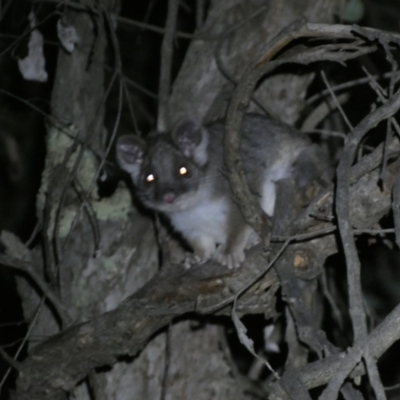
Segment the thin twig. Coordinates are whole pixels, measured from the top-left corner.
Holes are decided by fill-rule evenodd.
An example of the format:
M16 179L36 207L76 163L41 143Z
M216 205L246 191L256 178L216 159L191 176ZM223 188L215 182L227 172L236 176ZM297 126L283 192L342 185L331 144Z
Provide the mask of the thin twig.
M234 302L255 284L269 271L279 258L284 252L291 241L290 239L287 239L280 249L275 255L274 257L263 270L247 283L239 290L232 296L225 300L221 302L206 308L196 308L196 311L202 314L210 314L215 312L221 309Z
M44 296L43 296L37 308L33 318L29 325L27 332L16 353L14 356L14 359L17 359L25 345L28 339L29 338L38 318L44 304L45 298ZM1 395L1 390L7 378L11 372L11 368L12 367L8 368L2 379L0 383L0 393Z
M341 139L346 140L347 135L342 132L334 131L323 129L314 129L305 131L304 132L308 134L313 134L315 133L324 136L336 137Z
M21 260L14 257L11 257L0 254L0 263L8 267L12 268L17 269L28 274L38 286L44 295L51 303L57 311L58 314L62 321L64 326L68 326L72 321L69 315L68 311L63 303L58 296L47 283L42 276L32 264L32 263Z
M330 292L327 277L327 271L324 269L321 275L321 282L323 293L332 311L333 317L336 322L338 325L339 329L343 329L343 319L339 309L333 297Z
M387 96L386 90L383 89L379 84L373 75L371 75L367 69L363 66L362 67L364 73L368 76L369 82L368 82L370 86L375 92L376 93L381 104L385 104L387 102L387 98L384 96ZM400 137L400 126L395 117L391 117L390 120L393 125L398 136Z
M321 75L324 82L331 95L334 102L341 115L349 129L352 131L353 127L343 109L335 94L332 90L330 85L327 79L326 75L324 71L321 71Z
M202 32L194 34L178 31L173 31L173 36L185 39L196 40L211 41L218 40L222 37L229 35L232 31L238 29L242 25L247 22L249 19L253 18L263 12L268 10L268 6L261 6L251 17L247 18L243 21L242 20L232 26L219 35L207 35L206 33ZM116 18L121 22L126 24L135 26L140 27L144 29L150 30L163 35L167 34L167 28L163 28L143 22L129 19L119 16ZM198 19L196 14L196 23L198 23ZM200 27L196 24L197 28Z
M336 92L346 89L361 85L368 84L371 78L359 78L354 80L353 80L340 84L333 86L329 89L324 89L319 93L309 98L305 101L307 105L309 105L316 101L320 100L320 99L325 97L329 94L330 96L331 91ZM392 73L394 72L388 72L386 73L377 75L373 75L373 79L387 79L394 75L396 82L400 79L400 73L398 72Z
M2 347L0 347L0 356L13 368L17 371L19 371L20 367L20 365L15 359L11 357L4 351Z
M159 84L159 90L158 94L159 100L158 106L157 129L160 133L164 131L168 128L167 115L167 103L169 98L171 87L171 73L172 65L173 47L174 33L176 29L176 23L179 5L179 0L168 0L168 8L165 32L162 44L161 55L161 66Z
M167 30L166 28L159 27L152 24L130 19L125 17L119 16L117 18L118 22L124 24L134 26L151 31L164 35L166 34ZM189 33L182 32L178 31L174 31L173 36L173 37L177 37L185 39L191 39L189 40L196 38L196 35Z
M385 175L388 159L388 146L390 142L392 135L393 135L392 130L392 125L390 120L388 119L386 123L387 124L386 131L383 158L381 168L381 181L384 188L385 182ZM381 40L381 43L385 51L386 57L390 63L392 68L393 73L398 70L398 65L393 56L390 49L389 44L386 40ZM394 75L392 75L390 79L389 88L389 98L393 97L395 82Z

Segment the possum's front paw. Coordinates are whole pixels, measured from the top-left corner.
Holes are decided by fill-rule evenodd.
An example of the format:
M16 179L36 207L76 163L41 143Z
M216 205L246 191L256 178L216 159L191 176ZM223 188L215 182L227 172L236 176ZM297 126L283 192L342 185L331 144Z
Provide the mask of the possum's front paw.
M193 253L188 254L185 259L184 264L186 269L190 268L194 264L201 264L206 262L212 258L214 254L216 249L216 245L215 241L211 238L202 234L189 242L194 251L194 255Z
M242 263L244 262L245 258L244 248L239 248L239 247L228 253L226 253L224 247L220 246L215 253L213 257L216 261L223 265L228 267L228 269L239 268Z
M199 264L203 263L207 261L207 259L202 259L200 256L193 253L187 253L184 260L184 268L187 269L191 268L194 264Z

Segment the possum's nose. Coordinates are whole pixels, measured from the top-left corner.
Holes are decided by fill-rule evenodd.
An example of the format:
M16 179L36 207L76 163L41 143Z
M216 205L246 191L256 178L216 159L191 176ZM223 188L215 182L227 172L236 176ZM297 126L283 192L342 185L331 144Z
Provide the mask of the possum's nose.
M167 203L171 204L175 201L176 197L176 196L172 191L168 191L163 194L163 201Z

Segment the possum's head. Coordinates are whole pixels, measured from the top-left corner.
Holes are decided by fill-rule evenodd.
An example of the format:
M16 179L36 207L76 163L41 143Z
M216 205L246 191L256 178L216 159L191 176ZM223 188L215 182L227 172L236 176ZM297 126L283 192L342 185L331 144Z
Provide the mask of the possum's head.
M192 120L184 120L177 124L169 134L158 134L151 136L145 141L133 135L121 136L117 142L117 158L120 166L129 173L136 188L137 195L144 205L154 210L168 213L187 209L192 205L201 183L204 179L205 169L208 159L207 155L208 134L198 121Z

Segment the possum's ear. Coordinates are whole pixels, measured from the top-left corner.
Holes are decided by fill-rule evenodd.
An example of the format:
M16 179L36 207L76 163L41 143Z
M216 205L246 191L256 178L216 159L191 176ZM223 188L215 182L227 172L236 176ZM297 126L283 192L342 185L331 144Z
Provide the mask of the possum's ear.
M137 184L141 167L143 162L146 146L145 142L136 136L132 135L125 135L119 137L117 141L116 148L117 160L121 168L128 172L130 175L134 184Z
M185 119L178 122L173 129L171 135L174 142L187 158L191 158L194 162L200 166L204 166L208 160L208 133L207 131L198 120L192 119Z

